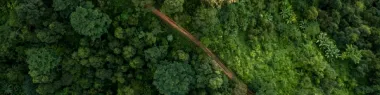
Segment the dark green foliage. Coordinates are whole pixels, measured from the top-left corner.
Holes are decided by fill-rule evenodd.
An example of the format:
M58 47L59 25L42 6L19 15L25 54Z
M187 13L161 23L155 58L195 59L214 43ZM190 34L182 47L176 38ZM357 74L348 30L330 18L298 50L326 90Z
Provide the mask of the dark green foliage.
M56 42L56 41L62 37L59 36L54 36L57 35L53 33L48 31L49 30L39 30L35 31L37 32L37 37L41 42L50 43Z
M95 74L96 76L97 77L101 79L103 79L110 78L110 77L112 74L111 70L99 69L98 69Z
M177 13L179 13L183 11L183 7L182 7L185 1L186 0L165 0L161 8L162 11L168 14Z
M28 95L37 95L36 88L32 81L32 80L29 76L25 78L23 84L22 88L23 86L23 92Z
M144 55L146 60L153 63L157 63L161 59L166 56L167 51L166 48L168 47L162 46L158 47L153 47L148 49L144 51Z
M232 70L238 79L247 84L248 88L256 94L275 95L307 95L311 94L342 95L376 95L380 93L380 27L380 2L376 0L0 0L0 95L116 95L173 95L242 95L246 94L246 89L238 83L231 81L224 74L203 51L154 14L145 5L150 5L157 8L168 16L198 39L221 59L223 63Z
M88 8L82 7L77 7L75 11L71 14L70 19L71 26L73 27L76 32L82 35L92 37L94 40L94 38L98 38L103 34L108 32L108 28L110 23L111 23L111 20L108 15L103 13L96 9L92 9L92 7Z
M93 56L88 58L88 63L86 63L95 68L101 68L102 67L104 63L104 59L100 57L95 57Z
M78 57L83 58L88 58L90 56L91 52L89 48L81 47L78 49L78 54L77 52Z
M154 81L153 83L161 94L170 95L184 95L188 93L188 92L191 88L191 86L194 82L194 77L193 79L194 72L189 64L175 62L171 63L172 62L161 62L162 65L158 67L154 74Z
M172 52L172 54L176 59L181 61L186 62L189 60L189 55L185 52L182 50L178 50L174 52Z
M11 47L12 47L16 44L17 40L17 32L12 32L14 31L9 28L11 27L5 26L0 26L0 33L1 31L0 36L0 57L10 56L11 54ZM1 63L1 58L0 61Z
M31 25L36 25L40 24L43 16L46 9L42 0L19 0L21 1L19 6L16 7L17 16L22 19L22 20L26 22L26 24Z
M306 27L305 32L309 35L314 36L318 35L321 31L320 30L319 24L317 23L311 23Z
M26 62L28 63L29 73L33 80L33 83L45 83L52 82L55 76L55 69L58 65L60 63L61 59L56 53L56 52L50 49L46 48L31 48L33 49L28 49L25 54L27 55L27 59Z
M53 0L53 5L52 5L55 11L72 10L74 10L76 5L78 5L80 0Z
M139 57L137 57L135 58L129 62L129 64L132 68L137 69L143 68L141 67L144 65L144 61Z
M48 25L48 29L36 30L37 34L36 35L38 39L42 42L48 43L52 43L56 42L62 38L63 37L61 36L66 34L66 29L65 31L66 26L59 22L52 22L52 23Z
M215 29L216 25L220 22L218 22L218 18L216 17L217 13L217 10L216 9L206 8L198 8L196 12L196 16L194 18L194 24L191 24L195 27L194 28L201 32L204 32L205 34L210 31L215 31L218 29Z
M152 95L153 93L151 89L153 88L150 85L143 83L135 81L132 80L131 84L127 86L125 86L119 87L117 91L117 95Z
M207 84L209 83L209 79L211 78L208 78L214 74L212 67L210 63L210 60L205 59L205 56L198 56L200 57L196 59L198 60L192 60L191 64L197 64L199 65L194 65L194 68L193 66L195 73L196 71L195 80L196 78L196 83L195 87L198 88L206 88Z
M129 59L136 54L136 52L135 48L134 48L130 46L125 46L123 49L123 53L122 53L124 58L127 59Z
M117 27L119 28L116 28L114 32L114 36L119 39L125 39L127 34L126 33L121 27Z

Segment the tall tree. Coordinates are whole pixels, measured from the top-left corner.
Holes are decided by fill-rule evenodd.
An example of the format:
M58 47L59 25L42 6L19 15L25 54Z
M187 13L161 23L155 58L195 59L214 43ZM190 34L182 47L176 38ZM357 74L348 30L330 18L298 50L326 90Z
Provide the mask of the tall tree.
M82 35L91 37L93 39L100 38L101 35L107 33L108 33L108 28L111 22L111 20L108 15L103 13L96 9L92 9L93 5L89 4L88 4L85 6L76 8L75 12L72 13L70 17L70 22L72 26L76 32Z

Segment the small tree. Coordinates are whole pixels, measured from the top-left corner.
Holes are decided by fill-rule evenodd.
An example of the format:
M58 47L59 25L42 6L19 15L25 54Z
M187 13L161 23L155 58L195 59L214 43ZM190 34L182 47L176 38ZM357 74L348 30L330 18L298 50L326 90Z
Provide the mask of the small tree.
M153 47L146 50L144 52L145 61L148 61L152 63L157 63L161 59L167 55L167 48L169 47L165 46L160 46L158 47Z
M344 59L350 58L348 59L350 59L356 64L358 64L360 62L362 55L360 50L357 50L359 49L355 46L351 45L347 45L346 51L344 52L343 53L341 57Z
M221 87L223 84L223 79L220 77L213 77L215 78L211 78L209 81L209 85L208 86L213 89L217 89Z
M135 58L129 62L129 64L132 68L137 69L142 68L143 64L144 66L144 61L139 57L137 57Z
M338 58L340 55L339 53L340 51L335 44L334 41L328 38L326 33L321 33L318 37L317 43L320 48L322 48L323 51L324 49L325 55L326 57L330 59Z
M136 53L135 47L134 49L132 46L125 46L123 49L123 56L125 59L129 59L135 55Z

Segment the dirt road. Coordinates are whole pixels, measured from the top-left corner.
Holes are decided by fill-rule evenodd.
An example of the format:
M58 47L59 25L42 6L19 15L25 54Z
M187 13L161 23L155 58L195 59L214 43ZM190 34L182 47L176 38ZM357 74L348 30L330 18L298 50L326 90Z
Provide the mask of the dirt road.
M219 58L209 49L198 40L191 34L188 31L181 27L177 25L174 21L164 14L162 13L158 10L148 5L146 7L151 9L151 11L161 19L167 23L172 27L177 30L183 35L187 37L189 39L195 44L203 50L208 56L212 58L212 62L214 66L220 67L224 73L225 74L229 77L229 79L234 81L238 83L238 84L242 86L238 88L242 88L246 90L247 90L248 94L250 95L255 94L251 91L250 91L244 83L238 79L235 79L235 76L233 72L225 66Z

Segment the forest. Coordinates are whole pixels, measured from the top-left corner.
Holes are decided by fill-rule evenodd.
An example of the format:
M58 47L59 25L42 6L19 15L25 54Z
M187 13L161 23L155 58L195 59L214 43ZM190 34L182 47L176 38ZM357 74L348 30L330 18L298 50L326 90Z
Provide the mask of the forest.
M244 95L251 91L256 95L380 95L380 0L374 0L0 0L0 95ZM206 47L212 51L237 77L247 90L241 90L237 82L233 81L219 68L213 65L214 60L200 48L152 12L146 5L153 6L189 32Z

